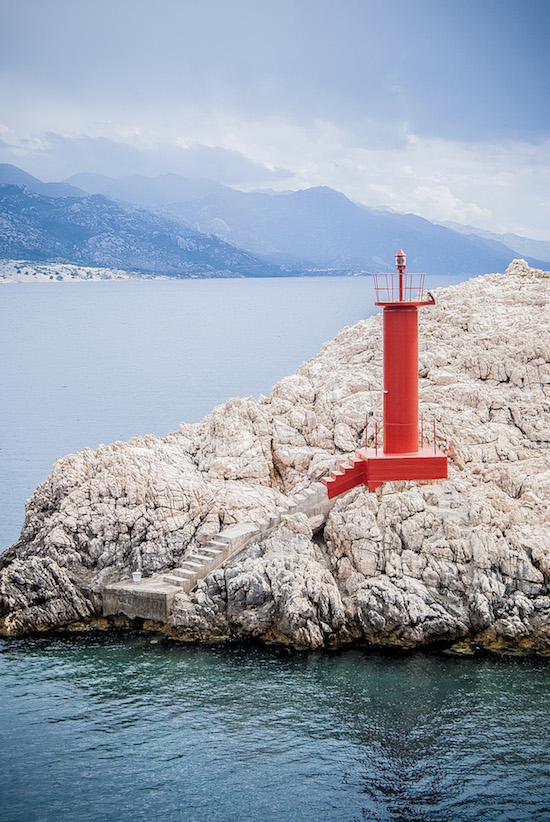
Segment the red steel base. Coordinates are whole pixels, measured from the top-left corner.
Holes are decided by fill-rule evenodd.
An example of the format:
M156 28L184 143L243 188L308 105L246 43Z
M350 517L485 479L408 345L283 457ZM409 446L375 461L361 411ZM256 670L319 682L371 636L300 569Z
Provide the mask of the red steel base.
M321 480L327 488L328 496L331 499L361 484L366 485L371 492L385 482L401 480L416 480L425 481L447 478L447 458L442 452L431 447L425 447L410 453L388 454L373 448L363 448L355 450L355 456L350 459L328 477Z

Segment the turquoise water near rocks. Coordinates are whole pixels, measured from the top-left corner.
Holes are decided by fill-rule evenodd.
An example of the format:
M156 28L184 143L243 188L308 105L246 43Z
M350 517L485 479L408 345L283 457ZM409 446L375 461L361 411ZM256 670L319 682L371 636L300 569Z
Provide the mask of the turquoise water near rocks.
M146 635L92 635L0 641L0 818L5 822L132 822L136 820L319 822L378 822L505 822L550 820L550 663L538 660L452 659L421 654L390 657L359 648L332 654L297 654L274 648L188 647ZM229 396L268 393L274 382L294 370L342 327L374 312L372 282L367 278L297 279L13 285L0 289L0 353L3 395L0 405L0 550L16 539L23 520L24 500L49 473L54 458L82 448L150 432L162 435L183 421L194 422Z
M112 635L98 638L46 638L0 643L0 672L2 687L0 762L2 819L6 822L132 822L136 820L184 820L188 822L298 822L374 820L393 822L500 822L550 820L549 665L546 661L463 660L421 654L388 656L357 649L331 654L301 654L255 647L187 647L142 635L127 637Z

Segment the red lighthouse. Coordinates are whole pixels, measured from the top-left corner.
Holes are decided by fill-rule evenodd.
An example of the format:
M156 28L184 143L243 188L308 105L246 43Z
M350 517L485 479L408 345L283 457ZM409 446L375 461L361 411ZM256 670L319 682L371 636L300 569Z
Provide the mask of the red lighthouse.
M372 491L385 482L395 480L429 480L447 477L447 457L435 448L435 431L433 446L427 447L419 443L418 408L418 307L433 305L435 301L430 293L424 294L424 274L406 273L406 256L401 249L395 256L397 273L375 274L376 305L383 307L384 395L383 412L383 447L381 453L377 447L357 449L353 458L321 481L326 485L329 498L333 498L358 485L364 484Z

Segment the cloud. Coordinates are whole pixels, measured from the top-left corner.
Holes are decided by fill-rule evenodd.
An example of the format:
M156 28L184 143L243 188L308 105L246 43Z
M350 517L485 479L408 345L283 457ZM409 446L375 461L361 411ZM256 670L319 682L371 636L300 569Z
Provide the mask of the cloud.
M439 215L439 219L452 219L458 222L468 224L472 223L478 224L492 219L493 215L489 208L482 208L474 203L464 203L452 193L448 186L439 184L440 185L419 185L411 191L411 198L417 205L417 210L423 212L430 211Z
M509 231L539 239L547 239L550 209L550 139L535 146L529 141L466 142L424 138L413 133L409 123L364 120L359 130L321 119L305 125L283 117L243 118L236 113L220 109L207 113L190 109L150 125L98 120L87 124L88 133L62 134L55 132L21 134L0 126L0 162L11 162L43 180L60 180L83 170L118 177L139 173L149 176L175 172L187 177L213 179L243 190L268 187L277 190L294 189L326 184L362 204L418 214L434 221L452 220L503 233Z
M223 183L241 185L257 184L261 183L265 185L280 180L288 180L292 175L291 171L282 167L270 167L266 164L262 164L250 161L245 155L238 151L217 146L208 146L193 141L189 146L184 144L178 149L173 150L174 159L178 161L178 173L188 177L200 177L216 180Z
M72 137L49 132L38 137L18 136L0 127L0 162L21 163L25 169L41 179L60 180L82 171L97 173L117 177L135 173L153 176L165 173L176 173L186 177L212 179L229 185L246 186L267 185L292 176L291 172L284 168L252 161L239 151L218 146L205 145L195 141L188 144L180 138L172 142L155 145L133 145L128 139L81 135Z
M243 190L268 187L278 191L325 184L368 206L415 213L435 221L451 220L502 233L509 231L539 239L547 239L550 209L550 140L536 146L523 141L465 143L442 139L426 139L413 134L408 123L395 123L396 139L382 139L388 124L365 120L360 131L321 120L305 125L280 117L244 119L231 112L217 110L209 116L188 112L172 122L156 122L152 128L97 121L89 128L93 134L62 135L54 132L27 136L0 127L0 162L11 162L43 180L60 180L83 170L119 177L138 172L150 176L166 173L213 179Z
M285 117L302 126L322 119L358 129L365 120L390 123L404 119L420 137L476 141L514 138L535 141L546 138L550 130L550 107L541 104L548 94L549 53L546 40L550 14L548 0L463 0L459 2L388 0L383 3L364 0L278 0L272 3L265 0L96 0L92 3L69 0L19 0L5 5L0 34L0 75L4 116L27 116L37 109L45 118L50 103L58 103L113 119L152 121L161 113L194 106L207 112L225 108L244 118ZM61 131L59 124L50 123L50 130Z
M550 209L550 139L536 145L520 140L467 142L445 139L426 139L412 133L408 124L403 124L397 140L385 142L370 139L370 134L361 140L355 131L319 120L310 127L301 127L283 120L272 118L268 121L232 125L232 136L235 146L259 163L269 161L292 169L295 176L283 186L294 188L316 185L328 185L344 193L353 200L375 207L389 207L397 211L412 212L436 221L449 220L468 223L497 232L511 231L540 239L548 239L548 216Z
M359 202L419 213L429 219L467 221L493 231L514 231L548 239L550 174L550 107L544 104L549 92L550 56L546 41L550 12L549 0L463 0L459 3L357 0L231 0L95 0L87 3L70 0L20 0L5 5L0 33L0 99L5 128L0 133L0 158L47 180L58 180L84 170L110 175L179 173L185 176L214 178L237 188L331 186Z

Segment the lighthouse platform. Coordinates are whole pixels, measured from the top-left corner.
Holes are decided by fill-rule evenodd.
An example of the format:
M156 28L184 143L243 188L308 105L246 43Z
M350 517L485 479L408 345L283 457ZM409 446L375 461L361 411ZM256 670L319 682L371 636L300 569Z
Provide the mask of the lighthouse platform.
M388 481L405 480L414 480L425 481L447 478L447 457L436 448L427 446L410 453L388 454L374 448L361 448L356 450L354 455L341 465L339 469L332 471L330 476L320 480L326 486L329 500L361 484L367 486L370 491L375 491L377 487Z

